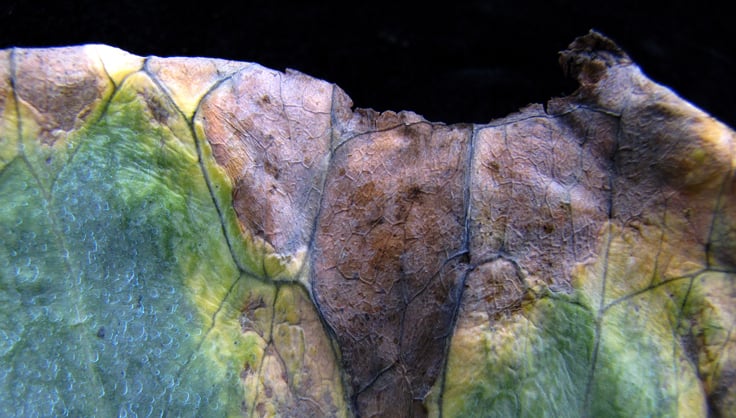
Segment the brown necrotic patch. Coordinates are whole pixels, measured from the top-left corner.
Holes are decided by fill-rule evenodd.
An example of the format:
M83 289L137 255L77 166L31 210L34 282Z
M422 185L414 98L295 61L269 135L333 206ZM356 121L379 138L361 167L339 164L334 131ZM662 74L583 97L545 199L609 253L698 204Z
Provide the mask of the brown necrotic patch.
M153 117L159 124L163 125L167 124L171 114L167 107L163 102L162 99L155 95L154 95L147 91L141 92L141 94L150 112Z
M342 146L335 155L326 183L324 200L315 240L313 289L325 320L335 331L353 391L353 402L359 413L368 416L397 414L407 416L422 412L415 408L424 399L442 368L446 340L451 334L451 326L466 266L453 257L463 249L465 175L470 134L468 129L420 123L355 138Z
M46 145L52 145L70 131L82 125L100 103L106 91L111 88L111 84L95 60L90 58L82 48L69 47L49 50L37 49L25 49L15 50L15 85L18 98L31 109L32 115L40 127L39 140Z
M333 87L327 83L299 74L284 74L256 66L245 69L220 85L203 100L197 119L202 122L207 140L211 145L215 159L226 171L234 186L233 205L241 224L245 230L269 243L277 252L288 254L306 248L310 239L319 205L324 178L329 158L331 134L330 117Z
M262 297L256 297L251 299L246 300L240 310L239 321L241 328L241 332L253 331L258 333L262 338L264 335L260 322L257 317L258 313L257 311L267 307L266 303Z

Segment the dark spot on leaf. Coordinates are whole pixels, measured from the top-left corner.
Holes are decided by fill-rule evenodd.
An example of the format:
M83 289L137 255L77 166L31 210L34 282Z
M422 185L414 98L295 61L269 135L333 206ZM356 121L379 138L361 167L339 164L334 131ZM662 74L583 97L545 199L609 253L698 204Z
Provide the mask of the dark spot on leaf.
M498 172L500 168L500 164L496 161L488 161L485 165L486 167L492 171L497 172Z
M144 98L149 110L156 121L161 124L166 124L170 116L169 112L159 98L157 97L146 94Z
M271 175L274 179L278 180L280 176L281 170L269 160L264 161L264 168L267 173Z
M409 200L412 201L418 200L422 193L421 189L418 185L414 184L409 188L406 195Z

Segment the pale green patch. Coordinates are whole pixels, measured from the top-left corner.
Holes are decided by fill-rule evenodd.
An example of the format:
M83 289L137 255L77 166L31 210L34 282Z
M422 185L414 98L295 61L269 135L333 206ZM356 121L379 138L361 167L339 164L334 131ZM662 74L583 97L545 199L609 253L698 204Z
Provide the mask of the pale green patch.
M3 300L0 310L2 341L0 355L7 366L0 369L0 401L5 415L37 415L112 416L125 414L190 416L238 414L244 394L234 362L219 363L201 352L199 347L212 323L211 309L197 305L195 292L211 287L229 288L240 276L225 241L219 217L198 164L194 139L154 122L140 95L152 87L134 76L116 93L101 120L70 135L62 150L48 149L24 136L23 154L12 160L0 176L0 287Z
M567 297L547 296L524 308L524 312L501 319L492 325L456 330L449 355L441 406L444 416L531 417L579 417L585 394L585 381L587 377L594 344L593 317L588 309Z
M700 378L717 380L721 369L729 367L733 360L717 356L730 341L732 318L719 302L728 298L724 287L731 286L728 275L712 273L695 263L677 257L678 246L667 243L659 229L641 226L635 230L623 229L608 225L600 236L599 257L573 269L573 293L542 292L542 297L526 302L522 311L492 320L477 312L475 321L460 320L452 341L442 395L432 395L447 416L547 417L707 416L707 402ZM706 348L704 353L696 346L704 342Z

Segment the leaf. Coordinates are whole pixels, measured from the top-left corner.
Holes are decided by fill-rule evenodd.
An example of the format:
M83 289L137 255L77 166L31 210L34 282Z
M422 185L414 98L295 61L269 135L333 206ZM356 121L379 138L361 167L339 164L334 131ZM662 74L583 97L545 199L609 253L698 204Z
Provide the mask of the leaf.
M731 416L736 408L735 353L736 190L734 132L650 80L609 40L594 32L577 39L561 56L562 68L581 83L576 93L482 125L432 123L415 114L356 109L339 87L291 70L282 73L253 64L198 58L140 58L106 46L5 50L0 55L0 405L5 415L342 416Z

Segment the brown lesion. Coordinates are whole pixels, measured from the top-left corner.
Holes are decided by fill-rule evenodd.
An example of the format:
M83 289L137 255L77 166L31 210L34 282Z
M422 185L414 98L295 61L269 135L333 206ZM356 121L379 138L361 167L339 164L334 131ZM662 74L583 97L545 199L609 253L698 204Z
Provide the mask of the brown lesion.
M326 185L324 204L316 237L314 257L314 291L325 319L335 331L343 356L343 362L353 387L353 402L359 413L367 415L404 414L414 409L415 400L424 398L440 371L443 361L445 342L451 333L452 314L459 295L459 286L467 268L458 260L447 260L462 249L466 160L469 134L466 130L426 124L403 125L383 132L357 137L342 145L335 156Z
M239 222L248 235L262 240L277 253L289 255L305 250L310 240L314 222L319 207L322 185L327 167L332 135L330 125L332 85L298 74L283 74L257 66L245 68L221 84L204 98L195 119L202 124L206 138L212 147L215 160L224 168L233 185L233 205ZM304 91L310 91L309 103L304 103Z
M269 159L266 159L263 164L265 172L269 174L274 180L279 180L280 175L281 173L281 169Z
M260 296L255 298L245 301L240 310L239 321L241 328L241 332L253 331L257 333L262 337L264 337L264 331L261 327L260 323L257 319L257 311L268 307L262 296Z
M233 207L242 225L255 236L269 242L271 238L267 232L267 225L269 222L268 216L269 212L266 209L262 200L253 200L247 199L257 192L260 193L250 182L241 181L233 190Z
M15 67L15 86L18 99L32 110L32 115L40 127L39 140L44 144L50 146L83 123L90 117L101 104L106 92L112 88L112 84L102 69L97 67L97 62L86 55L85 49L79 48L61 48L49 50L29 50L19 49L14 51Z
M462 312L484 312L491 323L520 311L525 299L529 297L529 289L522 271L513 261L499 257L474 267L466 282Z
M423 194L423 192L420 186L416 184L412 184L405 190L404 194L407 200L411 202L416 202L420 205L422 203L421 199Z
M171 115L167 107L159 96L151 94L151 92L147 90L143 90L143 91L139 93L141 95L149 110L154 119L160 124L166 126L168 122Z

